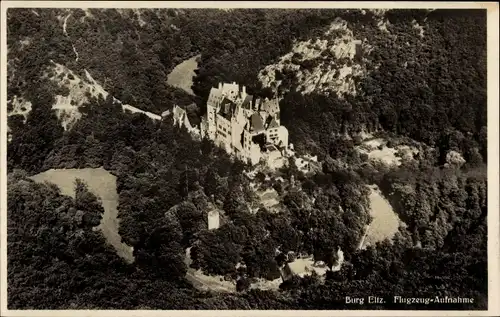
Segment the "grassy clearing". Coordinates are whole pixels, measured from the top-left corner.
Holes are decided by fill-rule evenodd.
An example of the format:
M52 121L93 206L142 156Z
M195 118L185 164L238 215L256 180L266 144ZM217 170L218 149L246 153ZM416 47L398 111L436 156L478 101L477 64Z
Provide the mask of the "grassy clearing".
M373 245L377 242L385 240L386 238L391 239L399 229L400 220L396 213L393 211L392 207L386 199L382 195L377 186L373 185L370 188L371 192L369 197L371 208L370 212L373 217L373 221L369 226L362 248L368 245Z
M192 95L194 95L192 88L193 82L192 80L195 75L195 71L198 67L197 59L201 56L198 55L184 61L176 66L167 77L167 84L174 87L180 88Z
M102 168L86 168L82 169L52 169L30 177L37 182L49 182L57 185L61 190L62 194L75 197L75 180L78 178L84 181L88 186L89 190L100 198L105 212L99 226L108 242L115 248L119 256L130 262L134 260L131 247L121 242L121 238L118 232L119 222L117 209L119 196L116 190L116 177Z

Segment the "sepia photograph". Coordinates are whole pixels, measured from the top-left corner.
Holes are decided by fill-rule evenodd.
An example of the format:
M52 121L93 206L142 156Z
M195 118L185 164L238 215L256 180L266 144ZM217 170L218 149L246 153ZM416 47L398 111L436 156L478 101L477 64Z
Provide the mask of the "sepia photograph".
M415 3L399 7L397 2L346 3L270 2L149 2L9 1L2 3L1 200L2 316L31 316L40 311L52 316L96 316L105 311L125 316L161 311L165 317L191 310L191 315L234 316L259 312L261 316L309 316L313 311L321 316L410 314L491 316L499 314L498 217L498 3Z

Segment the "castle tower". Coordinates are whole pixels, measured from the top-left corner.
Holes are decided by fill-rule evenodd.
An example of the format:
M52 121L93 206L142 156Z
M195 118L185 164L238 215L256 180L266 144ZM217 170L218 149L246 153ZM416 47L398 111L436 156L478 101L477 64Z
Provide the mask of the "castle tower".
M360 40L354 40L352 43L352 48L353 58L356 60L361 60L363 56L362 43L362 41Z
M214 230L219 228L220 224L220 216L218 211L214 209L208 213L208 230Z

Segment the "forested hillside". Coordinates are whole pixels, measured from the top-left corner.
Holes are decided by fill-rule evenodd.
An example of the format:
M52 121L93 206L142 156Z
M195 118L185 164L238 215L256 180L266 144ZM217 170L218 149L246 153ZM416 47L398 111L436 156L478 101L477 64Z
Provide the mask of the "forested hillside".
M487 305L486 48L486 11L476 10L394 10L383 12L364 10L290 10L70 9L9 9L7 17L9 126L12 138L7 146L8 202L9 308L16 309L485 309ZM258 79L261 71L291 51L297 42L322 39L336 17L345 21L354 38L365 41L370 49L357 62L367 71L356 79L356 93L342 97L317 90L307 93L298 90L297 75L286 71L280 74L281 121L288 129L297 152L318 155L323 167L314 175L305 175L293 163L274 174L259 174L260 185L278 191L280 211L274 212L265 208L250 212L259 203L251 182L243 173L250 167L233 159L207 139L196 140L184 129L173 126L171 116L158 121L141 114L123 112L122 103L159 114L176 104L182 107L195 103L199 106L191 115L202 115L209 89L222 81L246 84L250 93L269 97L276 93ZM62 195L54 185L34 183L27 177L51 169L102 167L117 176L121 240L134 248L134 263L127 263L116 255L99 231L92 230L103 214L100 201L79 182L75 199ZM70 94L43 74L52 71L55 63L65 66L80 78L88 78L87 71L109 95L91 95L77 108L82 117L65 131L53 108L56 96ZM404 224L394 238L360 250L359 244L370 221L368 185L377 184ZM307 254L327 265L326 276L295 277L274 290L260 290L249 287L257 279L269 281L279 278L289 251ZM407 141L418 145L418 154L391 166L375 162L358 151L363 132L395 143ZM474 304L395 305L391 303L353 306L344 304L346 296L455 296L475 298ZM221 276L237 282L237 293L201 292L186 280L185 248L191 248L192 267L208 275ZM167 84L167 75L179 62L201 54L193 86L194 96ZM221 228L207 231L207 213L215 208L221 215ZM19 114L10 107L27 107L13 102L17 97L31 104ZM340 271L333 271L339 249L345 256ZM314 62L299 65L304 74ZM453 155L463 158L464 164L454 164Z
M358 94L341 100L334 95L288 93L281 103L282 119L291 130L292 142L309 145L303 148L325 156L337 133L384 130L435 146L439 150L440 164L444 164L446 153L450 150L458 150L470 164L479 164L487 159L486 150L486 38L485 11L437 10L428 13L422 10L406 11L397 10L386 12L387 28L379 29L376 17L369 18L369 11L364 15L357 13L345 18L354 34L354 38L367 39L372 49L362 62L368 71L366 77L360 80ZM414 24L420 25L426 31L420 36Z

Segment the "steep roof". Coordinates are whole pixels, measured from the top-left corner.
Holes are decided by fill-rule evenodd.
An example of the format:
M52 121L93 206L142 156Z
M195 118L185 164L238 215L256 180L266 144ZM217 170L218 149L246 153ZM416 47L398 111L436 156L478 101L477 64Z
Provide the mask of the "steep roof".
M228 120L230 120L235 111L236 107L236 104L232 101L226 98L224 98L220 104L220 109L219 114Z
M264 126L260 115L256 112L252 114L250 118L250 130L252 130L258 132L264 130Z
M253 96L251 95L247 95L242 104L242 108L246 109L250 109L252 108L253 100Z
M175 105L173 109L174 118L175 117L179 117L179 118L183 116L185 114L185 110L182 108L176 105Z
M210 91L209 97L207 101L211 99L216 99L220 98L222 93L220 89L212 87Z
M275 145L270 143L268 144L266 144L265 147L268 152L277 151L277 149Z
M268 126L267 129L275 128L279 127L279 125L275 119L274 116L271 120L271 121Z
M183 119L186 115L186 113L184 109L176 105L175 105L173 109L173 114L174 124L177 124L182 125L182 121Z

